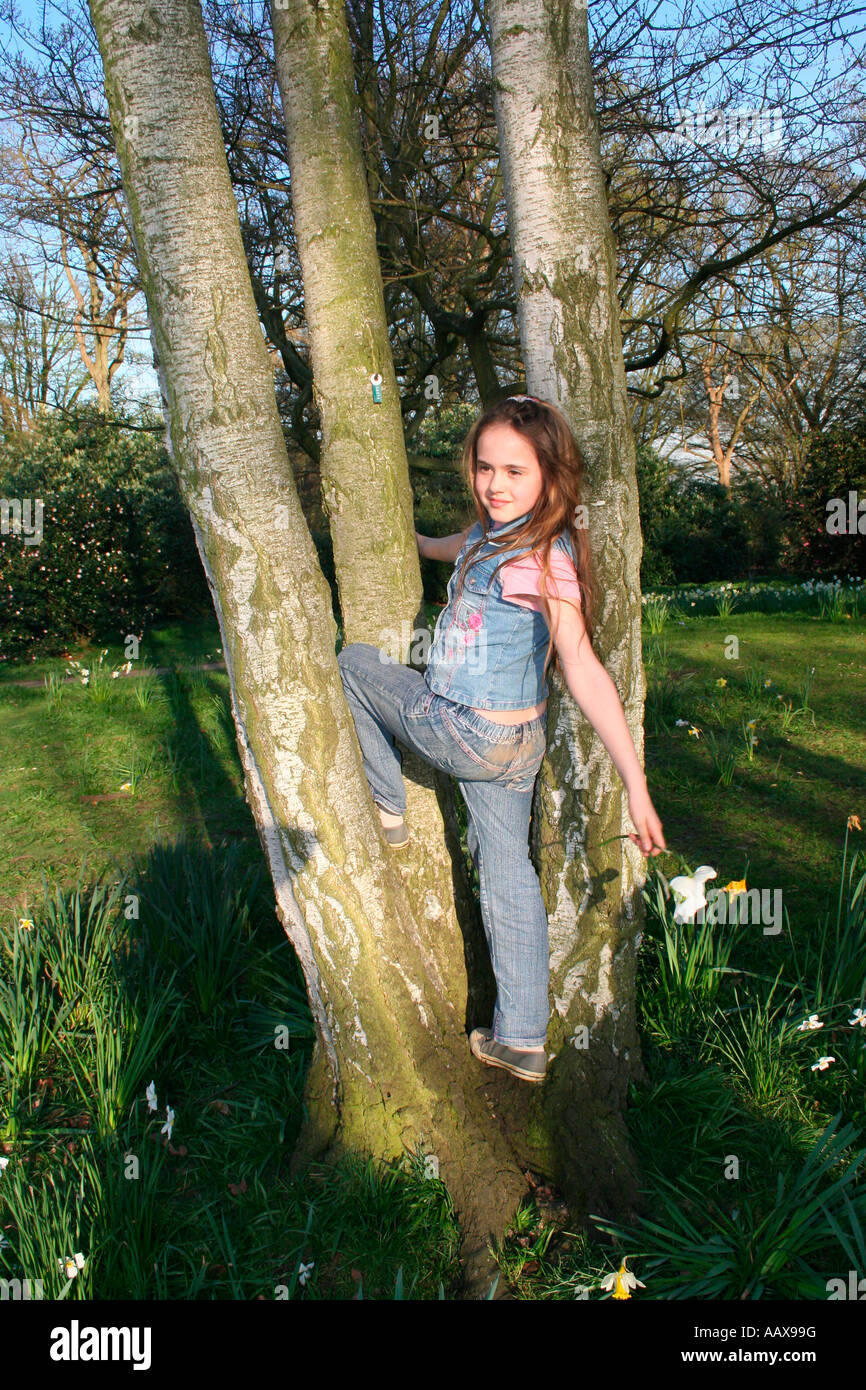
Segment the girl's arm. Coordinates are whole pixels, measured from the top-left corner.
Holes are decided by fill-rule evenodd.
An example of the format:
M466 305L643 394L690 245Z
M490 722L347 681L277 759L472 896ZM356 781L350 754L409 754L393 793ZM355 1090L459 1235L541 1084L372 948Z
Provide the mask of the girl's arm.
M647 784L614 682L595 654L587 635L582 615L574 604L565 600L548 599L553 635L569 691L607 749L628 793L629 812L640 834L629 836L647 855L655 843L655 854L665 848L662 826L650 799Z
M433 538L420 535L415 532L417 542L420 555L425 558L454 563L462 547L469 532L472 528L471 525L462 532L443 538Z

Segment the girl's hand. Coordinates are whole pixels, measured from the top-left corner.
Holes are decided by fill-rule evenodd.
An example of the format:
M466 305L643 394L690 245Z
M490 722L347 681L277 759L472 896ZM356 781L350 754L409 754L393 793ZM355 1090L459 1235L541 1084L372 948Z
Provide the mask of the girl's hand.
M662 824L649 796L648 790L645 786L629 793L628 800L629 813L638 833L630 833L628 837L634 842L645 856L656 855L667 849L663 834Z
M423 558L424 554L422 542L424 538L416 531L415 532L416 543L418 548L419 553Z

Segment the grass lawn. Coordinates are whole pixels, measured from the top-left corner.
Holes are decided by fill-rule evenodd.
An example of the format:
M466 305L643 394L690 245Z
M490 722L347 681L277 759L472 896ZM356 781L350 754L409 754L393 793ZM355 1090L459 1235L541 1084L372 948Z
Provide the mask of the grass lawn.
M110 651L87 689L76 681L52 690L20 684L67 670L57 660L4 668L0 680L0 800L5 846L0 932L18 996L42 1000L54 1033L37 1036L11 994L0 995L0 1027L17 1017L22 1064L0 1078L0 1124L9 1161L2 1175L0 1234L10 1232L18 1270L35 1277L63 1254L85 1251L88 1265L71 1284L71 1297L211 1298L392 1296L398 1268L415 1298L453 1287L458 1234L445 1190L411 1163L397 1176L354 1162L296 1185L286 1177L312 1038L299 967L275 917L267 870L243 789L225 671L200 669L220 656L216 624L148 634L139 663L168 672L111 680L125 654ZM866 1030L845 1024L866 970L862 907L851 910L832 990L815 943L828 911L835 917L848 815L866 815L866 618L834 622L805 614L736 613L727 617L671 618L660 635L647 637L646 774L673 854L661 861L666 877L711 863L719 878L782 892L787 923L779 936L746 926L736 941L736 978L721 975L721 936L705 949L684 934L665 955L662 917L649 915L639 974L642 1037L650 1085L633 1096L628 1123L660 1211L667 1182L677 1186L672 1204L695 1224L694 1249L703 1249L716 1216L733 1251L728 1283L715 1284L675 1245L675 1257L646 1243L647 1297L675 1297L676 1281L695 1280L695 1297L755 1297L789 1287L800 1246L779 1273L770 1248L788 1239L781 1227L768 1233L767 1269L739 1268L737 1222L750 1252L764 1248L754 1234L768 1213L786 1214L776 1181L783 1171L795 1206L812 1190L811 1154L834 1114L865 1123ZM500 1261L503 1275L520 1298L571 1298L609 1272L610 1263L580 1235L557 1231L535 1203L521 1213ZM145 886L150 918L128 962L112 933L118 907L76 917L73 891L86 854L85 885L101 874ZM839 1014L821 1045L840 1054L835 1072L811 1071L815 1040L791 1021L825 1005ZM829 1173L866 1201L846 1130ZM752 1179L741 1196L719 1179L719 1152L740 1154ZM781 1023L767 980L795 987L803 960L809 981ZM836 1268L825 1222L806 1252L817 1268ZM91 1199L63 1205L66 1182L83 1181ZM140 1215L145 1191L148 1227L131 1242L121 1235ZM111 1059L112 1028L131 1040L129 1056ZM120 1176L130 1153L140 1161L135 1189ZM30 1194L25 1176L41 1171L58 1179ZM43 873L67 895L43 901ZM43 1000L41 962L59 993ZM144 1088L154 1080L160 1108L147 1110ZM96 673L100 651L72 654ZM283 1052L272 1041L282 1026L291 1040ZM739 641L738 660L725 658L731 635ZM838 1215L841 1187L825 1197ZM792 959L787 919L802 956ZM34 918L36 929L18 931L18 918ZM684 980L673 957L696 973ZM862 838L850 831L849 859Z

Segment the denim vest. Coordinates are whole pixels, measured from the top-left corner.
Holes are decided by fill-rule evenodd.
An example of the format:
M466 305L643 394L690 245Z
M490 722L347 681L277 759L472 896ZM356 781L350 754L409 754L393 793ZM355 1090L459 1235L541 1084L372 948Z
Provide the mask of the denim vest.
M507 710L530 708L548 697L548 688L543 669L550 633L542 613L502 598L501 571L490 584L493 571L502 559L503 547L488 540L475 564L468 570L460 599L456 599L458 569L467 550L483 536L481 523L475 522L458 556L448 586L448 602L437 619L425 675L426 684L435 694L478 709ZM523 522L528 514L489 533L497 539ZM571 548L565 535L559 535L553 545L571 557ZM527 545L509 554L510 560L532 548Z

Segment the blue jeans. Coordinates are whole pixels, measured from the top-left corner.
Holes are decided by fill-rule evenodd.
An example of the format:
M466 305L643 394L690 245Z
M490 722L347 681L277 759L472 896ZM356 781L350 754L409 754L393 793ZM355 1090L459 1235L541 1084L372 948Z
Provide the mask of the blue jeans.
M421 672L401 664L370 643L351 643L337 654L345 695L355 723L365 771L375 802L391 814L405 814L406 796L396 739L437 769L456 777L467 807L467 845L479 872L481 913L497 987L492 1031L497 1041L514 1047L539 1047L545 1045L548 1020L549 953L547 916L528 846L529 825L534 786L546 749L546 714L517 725L500 724L430 691Z

